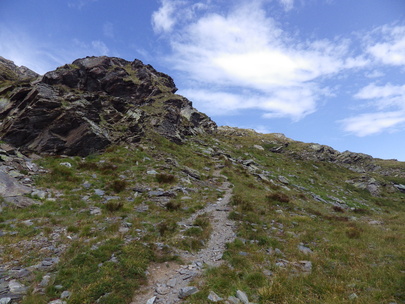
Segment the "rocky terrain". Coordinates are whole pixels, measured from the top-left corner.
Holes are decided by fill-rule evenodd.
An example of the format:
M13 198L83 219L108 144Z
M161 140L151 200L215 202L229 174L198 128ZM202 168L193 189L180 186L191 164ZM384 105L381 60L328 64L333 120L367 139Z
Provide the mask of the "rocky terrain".
M172 78L137 60L130 62L119 58L87 56L41 76L24 67L17 67L10 61L0 57L0 303L141 303L356 303L405 303L403 288L405 270L403 262L404 242L405 164L397 161L376 159L362 153L340 152L325 145L298 142L279 134L259 134L252 130L217 126L209 117L193 108L190 101L177 94Z
M78 155L85 156L103 149L112 143L123 142L131 143L138 142L151 129L176 142L181 143L185 136L193 135L203 132L213 132L216 128L216 124L206 116L193 108L191 102L181 96L174 94L177 90L171 77L157 71L149 65L144 65L139 59L132 62L117 58L101 57L86 57L47 73L35 81L23 83L17 82L2 87L0 93L2 100L0 116L2 122L0 133L2 139L28 153L46 153L60 155ZM36 74L27 71L23 79ZM9 69L10 74L14 71L19 69ZM21 77L16 72L14 78Z

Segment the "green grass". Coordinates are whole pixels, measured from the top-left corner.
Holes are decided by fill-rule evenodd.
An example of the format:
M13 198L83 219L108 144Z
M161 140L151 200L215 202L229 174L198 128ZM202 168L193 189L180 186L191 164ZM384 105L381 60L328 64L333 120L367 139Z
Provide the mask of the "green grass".
M405 301L405 296L402 289L404 282L404 194L392 191L392 183L402 183L402 162L376 160L381 167L399 171L391 176L381 175L377 172L366 173L382 185L380 195L374 198L368 191L354 187L348 180L361 180L363 175L332 163L305 160L300 156L309 146L272 135L262 135L249 131L240 130L236 133L204 136L179 146L153 133L138 146L111 146L104 153L90 155L85 158L73 157L45 157L38 161L48 172L35 179L36 187L49 189L54 201L47 201L22 209L9 206L2 208L0 228L3 232L18 232L4 235L0 240L2 264L18 258L25 267L42 261L47 255L36 248L27 256L18 246L9 246L45 236L50 238L55 230L62 231L62 241L67 247L54 271L54 280L44 295L28 294L23 303L43 303L59 297L64 289L72 292L70 303L128 303L137 289L146 282L145 271L151 262L162 262L175 259L172 249L177 248L195 252L203 248L209 239L212 229L208 214L198 216L191 227L183 231L177 223L222 196L218 189L222 181L213 179L214 166L224 165L223 172L233 185L232 211L229 217L237 222L237 239L228 245L224 257L226 263L217 268L208 268L197 283L202 291L186 300L190 303L208 303L207 297L210 289L225 298L240 289L247 292L251 301L259 304L270 303L384 303ZM148 196L148 191L157 189L174 191L175 196L163 201ZM335 196L350 208L337 207L314 199L314 194L329 202ZM305 260L312 262L312 272L304 274L295 263ZM198 171L202 180L193 180L182 171L186 167ZM209 148L230 155L234 161L223 155L213 159L205 152ZM241 165L242 160L253 159L258 169L252 171ZM313 255L305 255L297 249L301 243L313 250ZM272 153L268 149L287 144L286 153ZM290 262L284 269L275 265L281 258ZM281 174L290 182L286 185L278 181ZM96 189L104 190L105 196L99 196L94 193ZM32 220L33 226L22 225L23 220ZM149 208L144 212L136 211L141 205ZM371 220L381 221L382 225L370 225ZM34 283L39 283L43 274L39 272ZM164 249L157 249L159 243L170 245ZM252 145L262 145L266 150L255 149ZM358 298L350 301L349 296L355 292ZM64 286L62 291L52 287L59 284ZM100 208L100 213L90 214L94 208ZM268 277L262 270L272 271L273 275ZM257 173L266 175L267 181L258 177ZM133 189L148 189L137 194ZM70 162L71 168L64 166L63 162ZM158 174L147 174L154 169Z
M223 297L233 296L238 288L248 293L250 301L258 303L384 303L404 301L405 297L401 286L404 282L404 226L399 223L405 219L403 211L404 194L387 192L384 187L380 197L373 197L369 192L352 187L344 181L359 178L361 175L330 163L310 162L298 159L294 161L282 154L274 154L256 149L249 150L249 155L241 153L254 144L246 137L221 138L228 147L239 147L239 151L234 150L233 158L239 157L243 159L252 158L262 169L270 173L269 178L275 183L268 183L255 178L241 167L225 165L224 173L234 185L234 195L232 202L234 210L229 217L239 222L237 234L239 238L229 245L224 255L229 264L216 268L207 270L203 279L204 285L200 293L190 297L188 303L209 303L207 296L211 289ZM329 201L329 196L338 197L350 206L357 206L352 210L338 209L313 199L311 192ZM285 269L275 265L281 256L266 253L268 248L278 248L284 254L283 258L290 262ZM312 264L312 273L303 273L293 263L308 259ZM299 243L303 243L314 251L312 255L305 255L298 250ZM285 190L277 180L278 174L288 178L290 183ZM274 276L267 277L260 271L264 269L272 271ZM374 175L387 183L396 179ZM373 220L380 220L384 225L372 225L368 223ZM354 300L348 299L354 292L359 297ZM302 190L294 185L304 187L309 190Z

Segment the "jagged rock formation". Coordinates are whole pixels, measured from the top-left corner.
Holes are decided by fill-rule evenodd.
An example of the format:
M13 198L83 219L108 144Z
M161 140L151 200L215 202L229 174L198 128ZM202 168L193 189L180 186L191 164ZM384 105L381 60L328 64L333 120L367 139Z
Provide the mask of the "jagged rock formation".
M45 74L41 79L31 82L14 81L4 86L0 85L0 117L2 121L0 132L1 139L20 148L25 152L76 155L84 156L103 149L112 143L123 142L138 142L147 132L154 131L180 144L186 136L206 132L213 132L217 126L209 117L193 108L190 101L175 93L177 89L171 77L157 71L151 65L144 65L139 59L132 62L122 59L102 56L75 60L72 64L66 65ZM2 78L9 80L20 80L28 77L20 75L36 76L29 73L15 73L13 77ZM12 67L7 70L20 71L8 61L0 61L0 67Z
M13 62L4 58L0 56L0 82L13 81L20 80L27 80L38 77L39 75L33 71L24 66L19 66L21 67L16 66Z

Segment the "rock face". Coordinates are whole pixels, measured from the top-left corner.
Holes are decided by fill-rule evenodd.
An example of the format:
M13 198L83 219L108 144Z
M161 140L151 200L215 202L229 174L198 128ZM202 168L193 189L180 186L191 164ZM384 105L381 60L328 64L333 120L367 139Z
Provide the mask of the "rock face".
M0 56L0 82L11 81L18 81L16 80L22 81L32 79L38 77L39 75L31 70L24 66L19 67L15 65L12 61L6 59Z
M130 62L123 59L101 56L75 60L72 64L66 65L47 73L39 80L30 83L15 82L4 87L0 81L0 117L2 121L0 132L1 139L20 148L24 152L30 152L84 156L103 149L112 143L123 142L137 142L148 132L156 132L177 143L181 143L186 136L206 132L213 132L217 126L210 118L194 109L190 101L175 93L177 89L171 77L157 71L151 65L145 65L139 60ZM0 61L0 67L5 65Z

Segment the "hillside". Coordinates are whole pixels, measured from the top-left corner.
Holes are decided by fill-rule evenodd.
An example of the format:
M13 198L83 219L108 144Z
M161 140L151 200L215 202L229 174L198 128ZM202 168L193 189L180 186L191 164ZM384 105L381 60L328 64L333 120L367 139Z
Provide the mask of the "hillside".
M279 134L261 134L250 130L217 126L210 118L196 110L186 98L175 94L176 88L170 77L137 60L130 62L118 58L87 57L40 76L2 59L0 63L0 134L2 138L0 145L0 303L215 303L405 303L404 280L405 227L405 162L376 159L364 154L337 151L325 145L298 142Z

